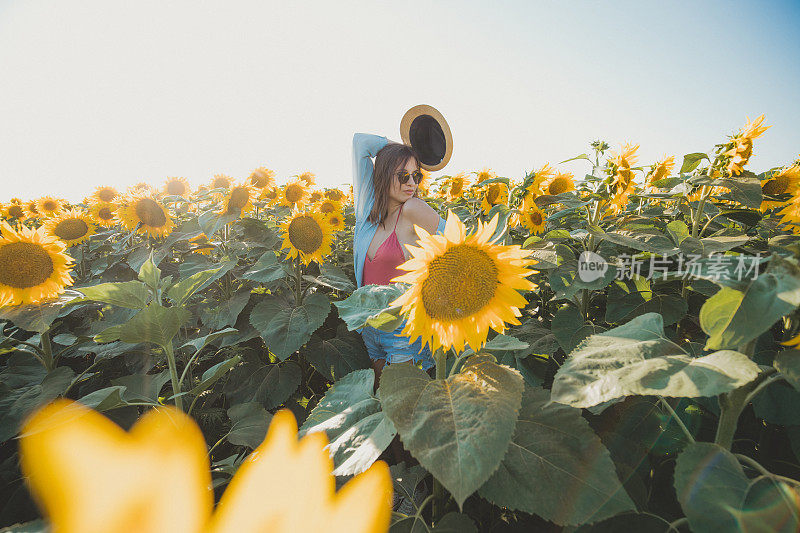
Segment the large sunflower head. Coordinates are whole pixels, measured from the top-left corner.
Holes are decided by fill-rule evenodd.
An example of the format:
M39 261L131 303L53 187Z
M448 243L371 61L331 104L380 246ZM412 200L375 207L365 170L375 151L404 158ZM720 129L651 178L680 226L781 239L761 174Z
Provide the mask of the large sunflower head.
M191 192L191 186L185 178L181 177L168 177L166 180L162 189L163 193L168 196L175 196L188 197Z
M46 196L38 199L36 205L38 213L46 217L54 216L59 213L64 209L64 201L50 196Z
M90 199L94 202L103 202L108 203L113 202L117 198L119 194L117 190L113 187L109 186L101 186L96 188Z
M146 233L153 237L164 237L170 234L175 225L167 210L154 196L140 193L133 195L125 201L116 214L118 219L127 230L132 231L141 224L137 232L141 234Z
M7 222L0 222L0 288L0 304L5 305L35 304L47 299L52 298L63 292L65 287L73 284L73 280L69 273L69 269L73 262L72 258L64 253L65 245L54 237L45 234L43 228L35 230L24 227L15 230Z
M246 183L234 185L222 201L222 208L219 212L220 215L234 215L239 216L253 209L252 202L256 199L258 192L256 188Z
M92 219L97 225L107 227L113 226L116 222L115 214L118 208L118 207L115 203L97 202L91 205L89 209L89 213Z
M281 205L300 209L306 202L308 194L308 191L303 182L297 181L292 181L280 188L278 203Z
M543 193L550 195L555 195L575 190L574 177L571 173L564 173L558 172L543 183Z
M23 220L27 218L25 209L24 205L12 202L7 204L2 207L2 216L7 219L15 219L19 221Z
M287 256L290 258L299 257L303 264L307 265L313 260L320 264L323 262L323 258L331 253L332 229L329 223L319 213L312 211L300 212L296 211L287 218L281 226L284 238L282 248L289 250Z
M308 187L315 185L316 181L316 177L311 171L306 171L296 176L299 181L301 181Z
M96 227L90 216L83 211L76 209L63 212L51 218L42 226L46 235L52 236L57 238L63 242L69 247L80 243L86 240L95 233Z
M263 189L266 187L274 185L274 171L265 167L259 167L252 172L248 179L250 185L258 189Z
M481 204L481 207L486 215L495 205L504 204L508 201L508 188L506 184L499 182L495 182L486 186Z
M418 246L405 246L413 257L398 267L409 272L391 280L410 284L409 290L389 305L401 305L401 311L407 319L402 334L414 339L419 338L433 350L440 348L462 351L467 343L476 352L486 342L489 328L502 333L507 323L519 324L520 309L528 303L518 291L534 290L537 286L525 278L536 271L526 268L536 262L528 257L529 252L516 245L508 246L495 244L492 239L499 218L495 216L487 225L479 222L476 233L467 235L465 226L456 215L449 211L444 235L430 235L422 228L414 226L419 237Z

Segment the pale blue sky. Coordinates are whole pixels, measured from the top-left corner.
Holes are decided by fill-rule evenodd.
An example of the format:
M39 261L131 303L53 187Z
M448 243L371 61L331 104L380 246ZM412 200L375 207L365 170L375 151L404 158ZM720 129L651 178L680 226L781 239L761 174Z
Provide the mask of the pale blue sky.
M587 150L589 141L603 137L615 148L627 141L641 144L639 163L650 163L661 156L708 150L762 112L771 128L756 143L750 169L760 171L792 161L800 152L800 3L796 1L568 1L470 2L460 1L214 2L0 1L0 201L49 193L78 200L102 183L123 187L142 180L160 185L167 176L185 176L195 185L208 181L216 172L244 178L256 166L272 167L281 178L310 169L324 186L349 182L353 132L379 133L399 141L399 121L406 109L423 102L434 106L446 116L454 137L454 155L442 174L490 167L503 176L518 177L546 162L555 163ZM584 161L561 166L581 176L586 169Z

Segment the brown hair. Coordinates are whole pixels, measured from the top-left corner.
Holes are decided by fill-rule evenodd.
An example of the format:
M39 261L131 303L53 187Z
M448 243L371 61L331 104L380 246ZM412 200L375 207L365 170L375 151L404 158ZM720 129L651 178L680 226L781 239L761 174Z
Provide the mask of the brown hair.
M400 143L390 142L382 148L376 154L373 176L374 200L373 208L367 218L370 223L382 224L388 214L389 191L397 170L405 165L411 157L415 162L418 169L420 165L419 157L413 148ZM416 190L413 196L417 196Z

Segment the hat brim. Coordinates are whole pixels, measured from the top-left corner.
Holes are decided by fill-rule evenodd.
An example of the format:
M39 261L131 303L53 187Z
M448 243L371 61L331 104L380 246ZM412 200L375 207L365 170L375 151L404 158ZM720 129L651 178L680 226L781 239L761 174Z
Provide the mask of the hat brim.
M420 166L424 169L430 171L440 170L446 166L452 154L453 142L450 129L442 114L431 106L422 104L413 107L406 112L402 118L400 126L400 132L403 143L408 145L415 149L420 158Z

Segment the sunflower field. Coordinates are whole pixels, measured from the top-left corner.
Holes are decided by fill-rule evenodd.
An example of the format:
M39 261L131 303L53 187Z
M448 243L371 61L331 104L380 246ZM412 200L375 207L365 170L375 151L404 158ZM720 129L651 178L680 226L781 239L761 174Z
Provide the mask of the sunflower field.
M352 250L354 219L352 190L319 187L310 171L281 180L263 166L238 180L221 174L197 189L180 177L121 190L103 185L77 205L51 196L30 200L7 198L0 208L0 521L6 531L442 531L648 532L797 531L800 525L800 159L758 174L747 169L756 140L767 131L763 115L709 150L641 164L637 145L594 141L588 153L508 179L487 169L435 177L426 174L418 193L448 222L442 235L421 230L395 284L356 288ZM385 366L378 384L359 331L366 325L419 339L434 352L435 370L402 363ZM405 460L391 452L395 438L403 444Z

